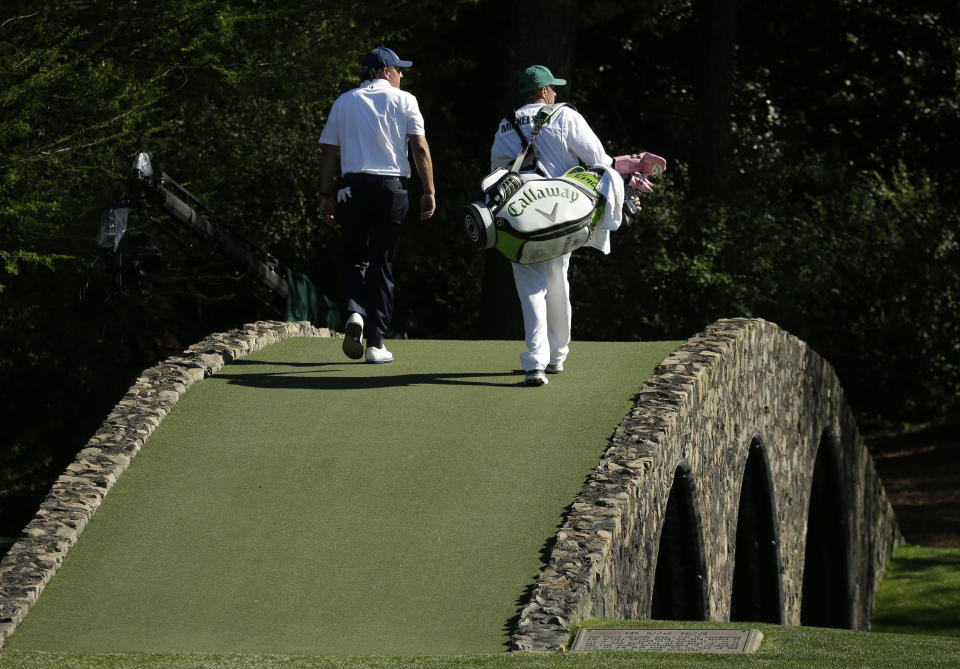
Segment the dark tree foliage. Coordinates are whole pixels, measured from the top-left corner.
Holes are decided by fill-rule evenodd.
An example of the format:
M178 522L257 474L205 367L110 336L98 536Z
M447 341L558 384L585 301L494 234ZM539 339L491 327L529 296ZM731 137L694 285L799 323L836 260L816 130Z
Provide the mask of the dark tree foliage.
M718 317L755 316L769 319L809 342L835 366L864 425L929 418L955 399L960 385L960 219L955 208L960 180L960 9L945 0L813 0L803 3L764 3L757 0L657 0L638 6L604 0L527 3L423 0L306 2L179 0L164 2L4 2L0 16L0 536L15 535L56 477L140 371L207 334L262 318L282 318L282 305L204 242L154 208L135 209L122 250L150 241L163 251L164 272L145 278L127 272L121 284L97 262L95 239L101 212L121 195L134 157L139 150L206 203L218 221L312 278L323 293L336 299L337 232L317 221L317 138L336 95L358 83L359 59L372 47L384 43L414 61L402 84L419 98L434 159L440 211L430 223L407 222L399 253L395 329L420 338L520 337L519 307L504 259L469 248L461 229L462 206L477 197L496 123L514 101L517 70L538 61L571 82L561 93L584 114L613 155L646 149L667 157L670 165L636 222L613 234L613 254L577 251L571 266L575 339L642 340L687 338Z
M326 293L336 290L329 267L337 248L337 233L317 223L315 190L319 132L332 99L357 81L359 59L372 45L397 38L404 31L393 27L410 9L409 3L297 2L272 3L182 0L161 3L68 1L5 3L0 13L0 339L2 430L0 449L0 537L12 533L29 518L40 497L141 370L210 333L262 318L282 318L276 303L265 303L257 286L210 247L161 213L147 209L135 212L120 250L130 254L135 243L151 240L164 254L164 272L145 281L126 274L122 286L98 264L95 242L101 212L122 193L136 152L148 151L158 166L208 203L220 221L312 276Z
M615 48L598 51L579 61L584 70L598 73L592 81L581 76L574 96L613 150L647 149L674 159L660 192L649 198L639 225L615 234L613 256L576 255L576 336L606 338L686 336L714 318L733 314L768 318L808 341L835 365L863 422L911 420L934 413L955 399L959 383L957 287L960 224L956 211L958 119L958 10L952 2L911 3L909 9L893 2L739 3L736 18L713 18L736 25L736 58L728 63L734 70L728 137L716 140L726 151L710 157L717 147L703 148L703 77L703 13L697 3L663 0L642 14L604 2L580 30L583 45L611 36ZM702 175L712 169L716 175L706 187ZM623 97L627 104L597 104Z

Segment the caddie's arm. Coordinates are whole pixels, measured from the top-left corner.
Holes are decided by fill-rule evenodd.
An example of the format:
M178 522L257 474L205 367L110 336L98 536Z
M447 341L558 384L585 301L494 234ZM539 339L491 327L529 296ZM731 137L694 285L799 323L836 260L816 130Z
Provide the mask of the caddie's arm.
M408 135L412 156L422 183L423 191L420 201L420 220L425 220L432 217L436 209L435 192L432 161L429 147L425 135Z
M598 164L605 165L612 165L612 159L606 152L600 140L583 117L576 111L568 108L564 110L568 125L567 143L570 150L584 164L591 167Z
M339 149L336 145L321 143L322 150L319 163L320 178L320 215L329 225L333 225L336 206L336 202L333 192L333 176L336 166Z

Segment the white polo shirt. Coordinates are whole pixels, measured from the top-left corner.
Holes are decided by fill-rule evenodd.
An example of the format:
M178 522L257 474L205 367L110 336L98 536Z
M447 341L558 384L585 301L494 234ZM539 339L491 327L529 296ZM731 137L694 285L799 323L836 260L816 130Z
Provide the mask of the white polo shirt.
M410 177L411 171L407 148L407 135L425 135L424 122L414 95L394 87L385 79L364 81L360 86L339 96L333 105L319 140L320 143L339 146L342 173L359 172L395 176Z
M607 155L601 142L580 113L569 107L563 107L556 111L548 123L543 126L535 143L540 159L540 165L547 177L558 177L581 161L588 166L596 164L610 165L613 159ZM511 122L504 118L498 126L491 149L491 171L501 167L510 168L523 146ZM516 110L517 121L524 135L529 141L537 114L544 103L530 103Z

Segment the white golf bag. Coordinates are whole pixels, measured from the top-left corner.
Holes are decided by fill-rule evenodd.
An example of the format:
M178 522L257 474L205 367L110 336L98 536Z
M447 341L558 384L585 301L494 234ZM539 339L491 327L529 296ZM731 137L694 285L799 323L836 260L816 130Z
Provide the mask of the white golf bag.
M600 171L587 170L577 167L556 178L499 169L487 176L481 184L485 200L467 204L464 221L465 233L478 249L495 248L511 261L526 264L548 260L583 246L590 238L602 217L605 201L596 191L601 175Z
M529 143L524 137L514 120L514 127L525 146L509 170L501 168L488 175L480 184L484 199L465 206L464 229L469 239L479 249L495 248L511 261L523 264L535 263L555 258L586 244L597 231L607 203L597 190L606 170L600 169L572 168L560 177L550 178L530 171L537 166L537 155L534 142L542 126L548 122L556 110L567 104L544 105L538 113ZM652 185L646 175L656 175L665 171L666 161L652 152L615 157L613 167L625 182L625 188L632 195L624 200L624 205L631 215L637 212L632 193L651 192Z

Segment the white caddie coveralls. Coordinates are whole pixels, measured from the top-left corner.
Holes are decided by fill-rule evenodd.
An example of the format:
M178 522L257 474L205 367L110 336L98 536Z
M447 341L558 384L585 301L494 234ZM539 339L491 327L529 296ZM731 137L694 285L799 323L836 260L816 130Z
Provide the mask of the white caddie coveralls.
M571 336L571 308L567 274L570 257L568 253L559 257L539 263L527 264L511 263L524 319L527 352L521 355L522 369L527 372L545 369L548 364L562 364L568 355ZM539 171L546 177L557 177L581 163L591 167L596 164L611 165L613 160L605 151L600 141L581 114L569 107L561 107L542 128L534 142L539 156ZM491 150L491 171L501 168L510 168L523 147L510 119L502 119L496 132ZM537 114L544 103L526 104L516 111L517 122L529 142Z

